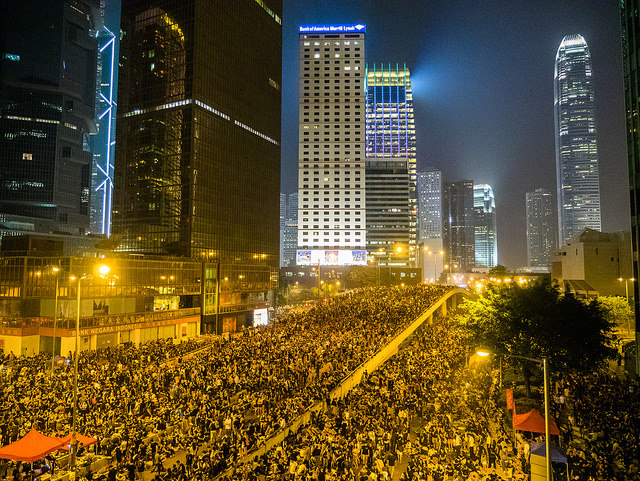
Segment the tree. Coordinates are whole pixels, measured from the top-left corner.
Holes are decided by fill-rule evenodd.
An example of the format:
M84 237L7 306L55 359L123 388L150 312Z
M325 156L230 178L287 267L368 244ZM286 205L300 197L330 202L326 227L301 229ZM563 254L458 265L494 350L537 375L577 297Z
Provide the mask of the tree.
M502 265L499 264L494 267L493 267L489 270L488 274L490 277L501 278L505 277L508 275L506 267Z
M547 281L541 281L530 286L522 287L516 284L508 287L495 289L489 288L484 295L474 301L466 301L462 306L466 314L463 318L463 325L470 334L471 341L479 345L485 344L500 352L535 358L547 357L553 371L566 370L589 371L616 355L612 345L614 324L606 314L602 306L595 300L585 304L570 294L563 295ZM531 362L520 362L528 397L530 394Z
M599 296L597 300L600 305L603 309L605 314L614 325L626 328L630 333L631 329L631 325L630 320L633 316L633 312L629 303L625 298L617 296Z

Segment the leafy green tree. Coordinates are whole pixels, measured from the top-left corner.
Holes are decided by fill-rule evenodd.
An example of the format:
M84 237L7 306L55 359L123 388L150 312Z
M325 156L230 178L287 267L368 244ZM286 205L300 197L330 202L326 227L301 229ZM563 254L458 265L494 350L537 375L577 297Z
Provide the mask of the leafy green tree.
M589 371L616 355L612 346L614 325L598 301L594 300L586 304L569 294L563 295L547 281L542 281L529 286L522 287L516 284L500 289L489 288L484 295L473 301L467 300L462 306L464 311L463 324L470 334L471 341L478 345L487 345L500 352L535 358L547 357L553 371L566 370ZM530 395L531 363L527 361L520 361L527 394Z
M596 299L603 309L605 314L613 324L625 329L631 330L631 326L630 321L633 315L633 311L629 303L624 297L616 296L600 296Z
M499 264L494 267L491 268L488 273L490 277L501 278L506 277L508 274L506 267L502 265Z

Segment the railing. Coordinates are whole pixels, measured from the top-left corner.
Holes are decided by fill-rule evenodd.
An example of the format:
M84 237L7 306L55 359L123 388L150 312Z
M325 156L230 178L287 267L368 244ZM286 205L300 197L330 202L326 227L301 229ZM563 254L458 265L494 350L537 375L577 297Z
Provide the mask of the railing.
M468 296L469 292L464 289L457 288L448 292L416 318L410 325L400 330L392 340L375 354L361 364L354 370L342 379L338 386L332 390L329 396L331 400L344 397L353 387L359 384L365 371L369 374L382 364L398 351L399 346L419 327L439 310L447 307L448 300L457 296ZM296 432L302 426L310 422L312 412L316 412L323 408L324 401L318 401L307 408L306 412L295 419L287 426L269 437L258 447L242 459L241 463L251 462L255 457L263 455L283 441L290 432ZM232 467L226 472L220 475L216 479L222 478L223 474L230 474Z
M187 308L174 310L141 312L128 314L88 316L80 318L80 328L98 327L146 322L162 321L167 320L200 315L200 308ZM5 317L0 319L0 326L12 328L48 327L53 328L54 321L52 317L11 318ZM62 329L75 329L76 325L76 317L59 317L57 320L57 328Z

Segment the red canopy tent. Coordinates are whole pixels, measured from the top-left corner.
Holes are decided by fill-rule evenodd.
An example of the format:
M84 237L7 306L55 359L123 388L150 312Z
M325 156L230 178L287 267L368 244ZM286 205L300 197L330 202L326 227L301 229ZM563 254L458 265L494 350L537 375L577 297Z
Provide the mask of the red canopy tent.
M514 414L514 423L515 429L532 432L541 433L545 433L545 421L544 419L537 410L534 409L524 414ZM549 433L555 435L559 435L559 430L553 418L550 419Z
M61 440L58 438L45 436L32 428L23 438L9 445L0 448L0 458L28 462L33 462L42 458L54 451L58 450L61 446Z
M85 447L97 443L97 439L86 436L76 433L76 439L82 447ZM68 451L72 438L72 434L68 434L68 435L62 438L57 438L63 445L59 448L62 450Z

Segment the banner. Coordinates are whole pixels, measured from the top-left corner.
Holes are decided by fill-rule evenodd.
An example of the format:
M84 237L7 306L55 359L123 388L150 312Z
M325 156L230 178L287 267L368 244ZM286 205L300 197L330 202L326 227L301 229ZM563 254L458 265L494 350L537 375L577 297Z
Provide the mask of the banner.
M511 389L506 389L506 401L507 409L515 409L513 394L513 390Z

